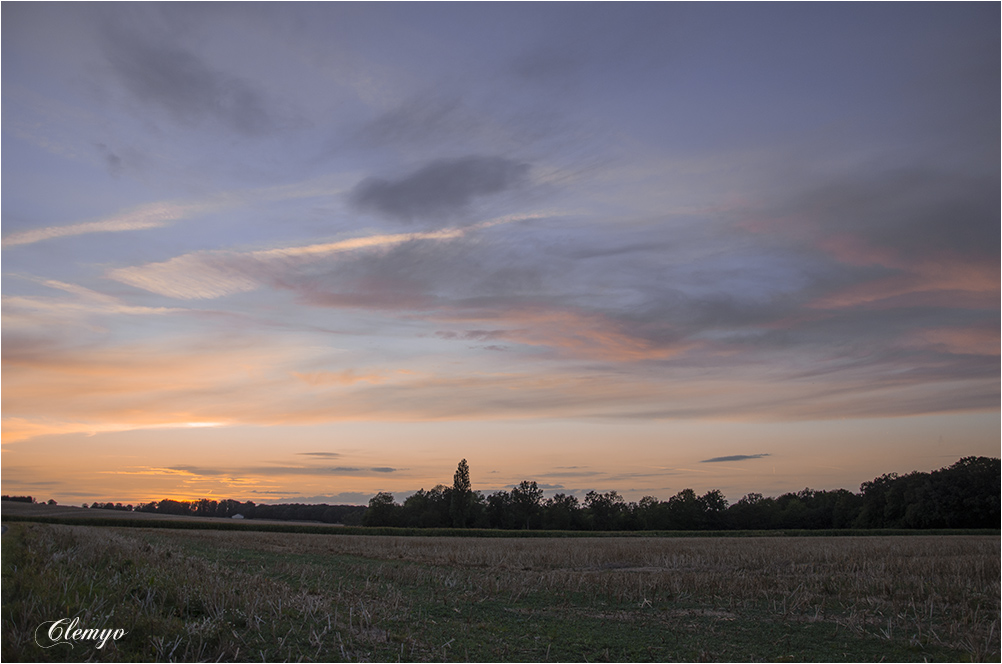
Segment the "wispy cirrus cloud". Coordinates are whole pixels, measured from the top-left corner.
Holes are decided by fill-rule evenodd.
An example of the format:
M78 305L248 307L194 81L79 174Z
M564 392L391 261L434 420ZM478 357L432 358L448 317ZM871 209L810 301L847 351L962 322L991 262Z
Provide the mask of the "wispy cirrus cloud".
M550 215L547 212L504 216L463 228L446 228L434 231L370 235L332 242L284 248L277 248L246 252L226 251L205 251L181 255L168 261L111 270L106 276L122 283L177 299L212 299L235 293L252 291L276 276L294 272L298 265L331 257L335 255L367 250L384 250L407 243L443 241L461 238L473 232L500 224L531 220Z
M52 226L13 233L3 238L2 243L3 248L25 245L47 240L93 233L122 232L164 227L179 219L211 209L212 204L200 203L191 204L160 202L142 206L99 220L68 225Z
M179 466L166 469L171 472L183 473L198 476L219 476L248 477L297 475L314 476L366 476L376 473L382 474L397 472L397 468L383 467L376 467L370 468L347 466L306 466L260 465L260 466L226 468L215 468L191 466Z
M3 419L3 436L5 444L19 442L40 436L72 434L84 434L90 436L103 433L110 433L145 430L168 429L186 429L225 426L225 422L155 422L117 421L105 419L86 421L67 421L35 420L31 418L11 417Z
M2 247L7 248L37 243L43 241L95 233L125 232L166 227L179 220L192 218L209 213L250 204L335 194L342 188L334 178L322 177L302 182L243 190L224 191L206 198L187 201L161 201L140 206L96 220L64 225L57 225L11 233L2 239Z
M37 324L40 317L63 320L89 314L134 315L159 315L182 312L183 309L167 307L153 307L129 304L118 298L78 285L55 280L23 277L38 284L70 294L72 298L3 295L3 301L5 309L4 316L5 325L17 327L24 324L31 325Z

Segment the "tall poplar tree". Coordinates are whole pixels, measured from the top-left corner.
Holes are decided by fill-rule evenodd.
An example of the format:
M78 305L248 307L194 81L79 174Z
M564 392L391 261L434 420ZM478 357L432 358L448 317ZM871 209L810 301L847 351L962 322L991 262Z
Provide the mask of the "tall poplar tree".
M454 483L452 489L450 510L454 527L462 528L468 525L473 498L468 465L466 459L461 459L454 475Z

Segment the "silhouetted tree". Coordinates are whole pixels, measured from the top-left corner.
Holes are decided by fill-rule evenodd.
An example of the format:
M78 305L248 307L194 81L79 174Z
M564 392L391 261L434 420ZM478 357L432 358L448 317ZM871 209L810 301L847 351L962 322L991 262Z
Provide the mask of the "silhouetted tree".
M543 493L535 481L523 481L513 488L511 492L512 503L519 523L525 523L525 529L529 529L530 525L530 521L540 510Z
M461 459L454 475L454 481L450 498L450 511L453 526L459 528L468 527L473 499L473 494L470 480L469 469L466 459Z
M626 500L615 491L611 491L605 494L590 490L585 496L584 503L587 522L591 530L615 530L621 526Z
M422 489L406 499L403 506L403 525L411 527L449 527L452 523L450 514L452 489L443 485L437 485L428 491Z
M694 530L702 527L704 507L692 488L686 488L668 500L668 512L670 529Z
M542 523L544 529L567 530L581 528L582 522L578 499L574 496L558 493L543 503L542 510Z
M199 516L212 517L217 516L217 511L218 505L217 501L202 498L195 505L195 514Z
M633 518L637 528L643 530L654 530L667 529L668 523L667 504L660 501L654 496L643 496L633 509Z
M398 525L397 518L399 507L396 503L392 494L385 492L379 492L369 501L368 508L365 512L363 518L363 525L368 526L394 526Z
M156 513L168 514L173 515L186 516L191 514L190 504L186 502L182 502L169 499L165 499L160 501L156 508Z
M917 471L900 477L892 472L861 485L861 509L855 525L859 527L950 528L997 527L999 521L1000 459L985 457L965 457L949 467L926 473Z
M709 529L719 529L724 527L725 523L725 512L728 506L727 501L720 490L715 489L708 492L698 499L703 508L703 520L702 527Z
M500 529L513 529L517 525L513 503L512 495L506 491L502 490L494 493L487 497L485 510L487 517L489 527Z

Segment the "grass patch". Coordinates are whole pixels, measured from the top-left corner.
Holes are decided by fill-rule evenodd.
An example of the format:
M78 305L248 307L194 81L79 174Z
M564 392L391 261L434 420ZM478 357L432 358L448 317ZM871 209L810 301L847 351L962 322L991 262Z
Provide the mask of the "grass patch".
M412 661L998 661L999 541L997 537L726 538L455 539L408 536L352 537L324 534L104 528L18 523L3 538L3 649L5 659L20 661L136 660ZM41 650L31 634L42 621L76 616L88 627L123 627L130 634L98 652L89 644Z

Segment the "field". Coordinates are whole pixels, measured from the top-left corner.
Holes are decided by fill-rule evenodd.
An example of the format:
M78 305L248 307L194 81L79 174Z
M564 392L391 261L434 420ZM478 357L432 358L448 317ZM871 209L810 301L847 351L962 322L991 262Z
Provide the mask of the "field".
M998 536L662 538L486 538L407 537L99 527L14 522L3 538L3 657L5 661L299 661L999 661L1000 541ZM36 629L43 622L76 617L87 628L125 629L129 634L99 650L90 642L60 643L45 650L36 645Z

